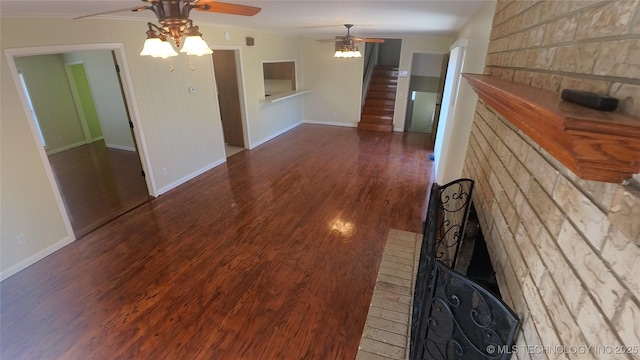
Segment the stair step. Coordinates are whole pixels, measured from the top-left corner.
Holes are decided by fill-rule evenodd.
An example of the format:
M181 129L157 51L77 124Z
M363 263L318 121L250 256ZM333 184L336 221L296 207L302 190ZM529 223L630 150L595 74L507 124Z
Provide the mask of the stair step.
M379 83L370 83L369 86L368 91L391 91L395 92L397 88L397 84Z
M370 81L370 85L375 84L395 85L397 85L398 81L397 78L377 77L372 77Z
M358 125L358 130L364 130L386 132L393 132L393 119L397 86L398 82L398 68L394 66L376 66L373 71L365 101L365 105L362 110L361 119Z
M393 69L398 70L398 66L394 65L389 65L377 64L376 63L375 68L388 69Z
M359 122L358 125L358 130L376 131L383 132L393 132L393 126L391 125L371 124L370 124Z
M396 97L396 92L394 91L381 91L369 90L367 93L367 99L371 98L372 99L379 99L394 100Z
M393 123L393 116L377 115L362 114L360 122L364 123L373 124L381 124L392 125Z
M394 112L394 108L392 107L383 107L369 106L365 106L362 111L362 114L372 115L393 116Z
M398 76L398 70L392 70L378 69L374 69L373 72L373 77L395 78L399 77Z
M365 101L365 107L369 107L369 106L373 107L394 108L395 106L395 98L393 99L376 99L367 97Z

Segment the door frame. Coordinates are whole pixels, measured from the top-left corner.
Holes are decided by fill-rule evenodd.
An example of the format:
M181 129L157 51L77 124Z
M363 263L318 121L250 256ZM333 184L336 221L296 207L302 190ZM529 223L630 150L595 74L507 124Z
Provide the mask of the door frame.
M24 111L35 143L40 144L39 136L31 118L30 112L19 82L18 71L14 58L18 57L57 54L96 50L105 50L112 51L120 68L120 75L123 85L123 96L125 96L125 103L130 115L130 119L134 126L133 133L134 139L138 145L138 154L143 170L147 174L153 174L148 152L146 140L142 128L136 99L123 43L102 43L95 44L62 45L4 49L5 56ZM44 147L38 145L38 152L65 227L68 236L72 241L76 239L62 196L56 181ZM144 177L150 195L155 197L157 193L155 181L150 175Z
M447 157L449 152L454 150L454 144L450 143L453 136L454 119L456 114L458 93L460 86L466 53L469 43L469 39L460 39L450 46L450 54L442 100L440 117L438 123L436 137L434 147L434 169L436 182L441 183L446 183Z
M246 97L246 92L243 57L242 52L242 47L230 45L214 45L209 47L214 51L219 50L233 50L235 54L236 66L236 71L238 79L238 87L241 117L243 131L244 149L252 149L252 145L249 139L251 138L248 117L248 113ZM213 62L213 57L211 57L211 65L214 78L213 84L215 89L216 95L218 94L217 84L215 78L215 68ZM220 119L219 124L219 129L222 136L222 143L225 144L222 122ZM219 103L218 104L218 114L220 112ZM225 157L226 155L226 149L225 151Z

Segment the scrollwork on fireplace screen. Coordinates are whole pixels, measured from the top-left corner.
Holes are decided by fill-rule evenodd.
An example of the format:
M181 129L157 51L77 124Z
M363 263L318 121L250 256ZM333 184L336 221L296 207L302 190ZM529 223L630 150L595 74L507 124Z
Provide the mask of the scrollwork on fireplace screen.
M451 182L440 187L438 217L436 221L437 227L435 239L435 250L434 254L435 258L451 268L455 268L460 246L464 236L465 227L468 216L471 203L471 197L474 185L474 180L463 178Z
M427 299L423 305L422 314L417 330L418 348L413 351L413 359L435 359L440 360L507 359L511 358L511 350L519 324L519 318L512 310L490 292L467 277L455 271L438 261L435 265L432 281Z
M436 183L432 183L423 232L423 241L421 247L415 288L414 292L413 311L411 326L411 345L410 355L413 359L417 340L415 336L418 322L421 317L422 305L428 292L428 287L432 280L432 273L435 262L438 260L451 267L455 266L459 247L464 235L464 230L471 203L471 199L474 183L472 179L461 178L441 186Z

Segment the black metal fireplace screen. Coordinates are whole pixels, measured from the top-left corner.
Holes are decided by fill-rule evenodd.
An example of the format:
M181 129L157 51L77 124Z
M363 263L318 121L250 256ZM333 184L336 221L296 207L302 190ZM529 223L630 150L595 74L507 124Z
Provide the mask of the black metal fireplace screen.
M410 360L427 359L509 359L511 354L508 350L513 343L519 322L518 316L502 302L499 298L472 279L454 270L463 236L469 212L474 183L472 179L459 179L442 186L434 183L431 190L415 287L411 328Z

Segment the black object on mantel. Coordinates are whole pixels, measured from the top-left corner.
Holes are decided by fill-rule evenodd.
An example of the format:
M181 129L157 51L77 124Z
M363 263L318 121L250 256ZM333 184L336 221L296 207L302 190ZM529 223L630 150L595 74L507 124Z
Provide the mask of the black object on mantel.
M603 111L612 111L616 110L619 101L615 98L596 94L596 93L585 91L570 89L562 89L561 98L566 101L590 108Z

